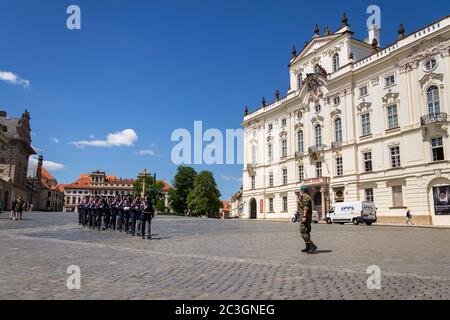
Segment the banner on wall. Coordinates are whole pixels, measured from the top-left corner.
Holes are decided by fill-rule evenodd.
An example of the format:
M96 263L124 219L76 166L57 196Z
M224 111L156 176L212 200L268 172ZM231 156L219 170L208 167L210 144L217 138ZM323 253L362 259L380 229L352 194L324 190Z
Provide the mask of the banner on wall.
M441 186L433 187L433 195L435 211L435 215L450 215L450 186L448 185L446 186Z

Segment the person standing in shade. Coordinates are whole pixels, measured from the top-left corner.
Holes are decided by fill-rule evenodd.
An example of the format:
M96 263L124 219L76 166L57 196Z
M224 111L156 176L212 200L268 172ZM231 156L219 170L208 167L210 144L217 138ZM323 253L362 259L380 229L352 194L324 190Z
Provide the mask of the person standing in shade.
M22 198L23 197L19 196L16 201L15 210L14 208L15 214L15 220L22 220L22 214L25 203L22 199Z
M146 224L148 223L148 234L147 239L152 239L151 232L151 222L154 216L154 208L151 200L149 196L146 196L144 201L142 203L141 225L141 233L142 239L145 239Z
M305 243L306 247L301 251L309 254L314 254L318 248L311 239L311 235L312 211L312 201L311 197L307 193L307 189L305 186L301 186L297 192L298 202L298 211L300 214L300 233Z

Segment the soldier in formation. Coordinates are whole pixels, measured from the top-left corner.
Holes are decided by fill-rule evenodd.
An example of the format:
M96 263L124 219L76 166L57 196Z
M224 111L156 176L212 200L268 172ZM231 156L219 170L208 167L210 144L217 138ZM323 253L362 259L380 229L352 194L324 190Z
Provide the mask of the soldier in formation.
M118 195L113 198L96 196L92 197L87 196L82 200L78 206L79 218L79 224L84 227L95 230L105 230L110 229L124 232L133 236L137 235L142 237L142 239L146 239L146 230L148 225L147 239L152 239L151 234L151 222L154 216L154 208L151 200L149 196L142 198L138 196L133 199L131 196L124 196Z

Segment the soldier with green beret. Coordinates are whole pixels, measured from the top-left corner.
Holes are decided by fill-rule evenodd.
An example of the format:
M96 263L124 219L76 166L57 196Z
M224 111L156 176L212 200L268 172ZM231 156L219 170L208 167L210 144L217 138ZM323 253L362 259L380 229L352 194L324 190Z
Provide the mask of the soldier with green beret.
M310 254L316 253L317 247L311 239L311 234L310 236L311 231L312 213L312 201L311 197L307 193L308 189L304 186L300 186L296 193L298 197L298 211L300 215L300 233L307 247L301 251Z

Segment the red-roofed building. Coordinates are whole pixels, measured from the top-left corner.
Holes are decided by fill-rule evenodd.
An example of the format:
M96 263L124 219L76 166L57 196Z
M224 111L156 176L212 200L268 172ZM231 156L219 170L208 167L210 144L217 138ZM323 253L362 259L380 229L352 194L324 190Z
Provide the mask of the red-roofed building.
M106 175L106 173L99 170L95 170L90 174L81 174L75 182L63 186L65 197L65 203L64 207L66 211L76 211L78 205L84 197L91 196L107 196L112 197L119 194L122 195L131 195L134 189L133 184L136 180L134 179L126 179L120 178L110 175Z

